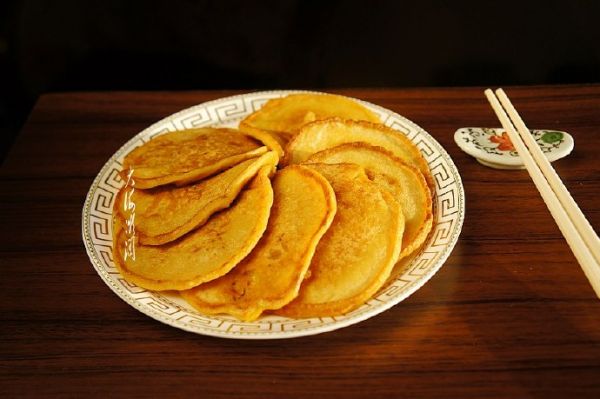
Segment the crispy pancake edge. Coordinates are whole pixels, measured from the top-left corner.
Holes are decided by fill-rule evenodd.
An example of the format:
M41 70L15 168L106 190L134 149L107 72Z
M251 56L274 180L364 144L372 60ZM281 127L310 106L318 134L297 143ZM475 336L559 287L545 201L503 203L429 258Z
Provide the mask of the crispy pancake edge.
M256 126L256 120L262 118L263 114L284 106L283 102L288 101L292 98L305 97L328 97L350 103L357 106L357 109L361 109L370 119L368 120L374 122L379 122L380 120L378 116L364 105L355 99L342 95L327 93L308 93L291 93L285 96L268 100L261 108L246 117L245 119L240 122L240 130L260 131L274 134L283 139L284 149L283 147L285 153L285 145L298 131L298 129L289 132L285 131L276 131L267 129L263 127Z
M268 149L265 145L254 150L222 159L208 166L196 169L183 173L175 174L149 179L144 179L133 176L133 181L136 188L147 189L169 184L174 184L178 186L186 185L213 175L228 168L236 165L244 161L261 155L268 152ZM127 174L127 169L122 172Z
M303 163L308 157L299 159L298 154L294 155L294 150L300 143L305 142L312 129L321 125L324 126L328 124L341 124L349 127L356 126L380 132L380 133L394 138L401 142L404 147L409 149L417 163L416 167L424 176L431 191L435 190L435 184L428 165L420 151L412 141L403 133L380 123L376 123L365 121L347 120L339 118L329 118L308 123L302 127L299 131L288 143L284 150L285 154L281 162L283 166L294 163ZM368 144L375 145L375 144L367 142Z
M117 243L123 227L123 221L121 216L115 213L113 216L113 244L112 249L114 264L121 274L126 280L146 289L155 291L176 290L186 290L205 282L215 279L227 273L241 261L254 247L259 240L267 226L268 219L270 214L270 208L273 202L273 192L269 176L273 171L268 167L263 167L257 175L256 179L261 179L260 185L268 194L268 208L267 212L259 217L249 240L240 252L226 262L220 268L209 273L190 280L183 280L167 282L145 278L129 271L122 262L121 254L119 250L120 246Z
M404 162L390 151L382 147L360 142L353 142L343 144L323 150L311 155L304 163L306 164L323 162L323 158L334 154L341 149L358 149L365 148L370 151L378 153L391 159L394 163L398 164L402 167L407 169L414 173L416 179L420 181L423 187L426 198L426 216L424 220L412 241L408 245L403 247L399 260L410 255L418 249L426 241L429 234L432 229L433 223L433 213L431 192L423 175L417 168Z
M270 151L257 158L242 174L241 174L232 182L233 188L224 192L222 196L207 204L200 212L195 215L184 224L169 232L156 235L149 235L139 232L139 240L142 245L161 245L175 240L207 222L212 214L229 206L253 177L258 173L260 169L266 166L274 168L278 160L277 153Z
M260 129L244 123L243 121L239 123L238 129L247 135L252 137L261 142L271 150L276 152L282 159L284 155L284 148L287 142L278 132L271 131L264 129Z
M290 305L274 311L273 313L281 316L293 318L327 317L338 316L347 313L360 307L369 299L384 285L397 261L401 251L401 235L398 231L404 227L404 218L399 205L392 195L386 191L378 189L385 201L388 205L393 223L393 228L387 236L387 256L385 262L382 262L380 273L371 281L363 291L351 297L329 302L316 304L307 304L296 302L291 302Z
M198 299L195 294L202 286L196 287L180 293L192 306L203 313L212 315L219 314L228 314L244 321L254 321L265 311L281 308L294 299L298 294L300 286L307 272L316 248L321 238L331 225L337 209L335 195L331 186L325 178L314 170L298 165L289 166L301 174L306 175L320 186L324 195L326 208L319 226L315 232L297 263L298 274L295 280L290 281L289 286L278 290L278 294L275 298L269 292L250 307L244 306L236 306L230 302L209 303ZM252 251L237 267L244 267L245 260L254 261ZM273 207L277 207L277 191L274 191L274 203ZM269 251L262 248L260 241L255 248L261 248L261 252ZM269 235L269 225L263 236ZM237 269L231 271L236 274Z

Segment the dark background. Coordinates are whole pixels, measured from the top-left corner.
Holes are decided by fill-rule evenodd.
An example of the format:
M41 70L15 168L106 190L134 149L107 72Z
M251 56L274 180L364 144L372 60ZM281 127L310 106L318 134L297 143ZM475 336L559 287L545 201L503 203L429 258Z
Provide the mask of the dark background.
M54 91L110 90L163 90L304 88L442 86L562 84L600 82L600 2L591 0L517 1L417 1L274 1L124 1L108 0L98 1L2 0L0 4L0 106L1 160L39 94Z

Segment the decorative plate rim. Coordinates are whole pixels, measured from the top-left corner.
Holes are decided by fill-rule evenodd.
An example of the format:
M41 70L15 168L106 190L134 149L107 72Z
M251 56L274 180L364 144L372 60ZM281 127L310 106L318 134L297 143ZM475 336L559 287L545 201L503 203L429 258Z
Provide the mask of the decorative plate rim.
M399 294L394 295L384 302L377 299L381 293L376 294L369 302L377 300L377 306L365 308L366 304L352 312L338 317L299 319L294 320L276 316L268 316L253 323L244 323L259 327L273 319L278 320L287 320L308 325L297 330L217 331L192 323L170 318L164 314L146 305L120 287L103 266L95 250L90 233L90 225L91 207L95 192L104 176L115 163L120 166L119 157L124 155L125 151L163 125L175 126L175 121L180 117L221 104L258 97L280 97L295 93L310 93L323 94L322 92L305 90L268 90L238 94L209 101L186 108L165 117L147 127L135 135L125 143L108 159L94 179L86 195L82 212L82 236L87 253L94 268L106 285L120 298L140 312L160 322L186 331L209 336L234 339L284 339L312 335L331 331L358 323L383 312L402 301L419 289L441 268L457 243L463 225L465 214L465 196L462 181L455 164L443 147L426 131L410 120L386 108L356 98L345 96L362 104L382 117L382 123L392 127L394 121L401 122L413 132L412 137L407 135L412 142L414 137L424 137L427 145L433 147L438 156L428 161L429 166L441 158L448 167L454 179L447 185L456 184L456 197L452 197L454 201L458 201L457 218L445 245L435 262L425 273L404 286ZM142 293L147 292L164 303L177 306L167 294L138 289ZM235 319L225 316L221 317L201 315L204 319L219 321L224 324ZM232 123L253 111L249 110L245 115L230 118L225 122L211 121L211 125L217 126ZM436 193L434 197L434 218L439 211L437 201L439 186L436 178ZM423 256L423 248L429 248L432 239L431 234L420 253L411 263ZM408 268L393 281L399 281ZM199 315L200 313L190 308L189 313ZM325 319L330 322L322 324ZM391 124L386 123L393 119Z

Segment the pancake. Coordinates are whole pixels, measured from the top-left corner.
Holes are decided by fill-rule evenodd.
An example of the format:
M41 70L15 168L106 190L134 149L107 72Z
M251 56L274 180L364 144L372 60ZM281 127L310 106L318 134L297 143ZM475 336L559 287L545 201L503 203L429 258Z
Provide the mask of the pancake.
M343 120L338 118L313 122L304 126L288 144L285 150L284 165L302 163L313 154L342 144L354 142L363 142L371 145L383 147L404 162L418 169L423 175L430 189L434 190L434 182L427 163L414 143L403 134L384 125L362 121Z
M239 125L239 129L246 132L270 132L285 142L291 139L304 124L318 120L334 117L339 117L344 119L365 120L373 122L380 122L377 115L353 99L342 96L329 94L303 93L299 94L291 94L287 96L267 101L262 108L245 118Z
M214 215L200 228L170 243L158 246L149 246L140 244L136 235L131 235L131 221L116 213L113 258L117 267L125 279L141 287L152 290L185 290L207 281L215 279L227 273L252 250L262 235L266 228L273 200L273 192L269 177L272 167L267 165L260 170L247 189L242 191L232 206Z
M283 169L276 174L273 181L274 202L266 231L254 250L230 272L224 276L181 293L186 300L204 314L215 314L224 313L232 315L241 320L250 321L257 319L264 310L280 308L296 297L301 283L306 273L318 242L332 222L336 209L335 195L330 185L319 173L299 165L295 165Z
M261 142L271 150L276 152L281 159L284 154L284 148L287 141L280 136L273 132L259 130L257 129L248 129L243 132L251 137L252 137Z
M266 152L267 148L251 137L233 129L201 128L173 132L158 136L141 146L134 149L124 159L122 177L132 178L137 188L150 188L171 183L182 185L207 177L247 159L253 158Z
M404 258L413 252L423 244L432 227L432 202L431 195L423 175L416 169L406 164L385 149L369 145L365 143L347 143L319 152L310 156L305 163L325 163L329 164L344 163L352 163L364 167L370 179L384 189L388 190L400 204L405 221L405 227L402 239L402 251L399 258Z
M298 297L275 313L279 315L297 318L310 317L328 317L343 314L357 308L373 295L385 282L398 258L401 248L401 240L398 239L404 227L404 220L398 204L388 192L379 189L378 185L369 180L363 168L353 164L308 164L307 166L321 173L331 184L335 192L337 203L337 211L331 226L318 244L309 269L309 275L301 285Z
M276 154L271 151L258 158L247 160L223 172L194 184L182 187L164 186L146 190L131 189L126 195L120 195L118 199L121 203L119 210L123 216L132 209L135 213L135 229L141 244L148 245L160 245L174 240L206 222L212 214L230 205L248 181L253 178L263 166L270 166L273 172L278 159Z

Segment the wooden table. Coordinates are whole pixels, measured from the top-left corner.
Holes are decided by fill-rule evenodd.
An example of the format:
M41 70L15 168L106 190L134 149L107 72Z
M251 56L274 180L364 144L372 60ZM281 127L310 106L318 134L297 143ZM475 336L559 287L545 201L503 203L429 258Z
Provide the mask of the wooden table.
M218 91L177 93L141 92L47 94L41 97L0 171L1 222L0 310L2 319L0 342L0 391L3 397L33 396L220 397L443 397L561 397L600 397L600 301L596 297L525 171L500 171L483 167L453 144L453 131L463 126L495 126L499 125L480 88L428 89L343 90L335 91L366 100L403 114L433 135L452 156L461 174L466 191L467 211L461 238L445 265L422 289L392 309L362 323L325 334L287 340L259 341L228 340L192 334L164 325L136 311L112 293L95 272L83 248L80 223L83 201L91 182L107 159L127 140L153 122L182 108L235 93ZM568 158L555 162L557 170L594 227L600 228L600 85L508 88L507 92L530 127L564 130L575 136L575 150Z

